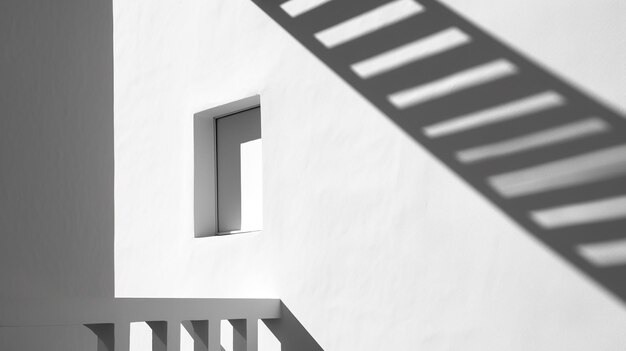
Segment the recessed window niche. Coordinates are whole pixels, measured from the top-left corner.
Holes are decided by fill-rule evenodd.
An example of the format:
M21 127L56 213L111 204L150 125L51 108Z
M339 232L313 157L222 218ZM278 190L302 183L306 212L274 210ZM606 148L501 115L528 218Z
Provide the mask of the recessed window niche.
M259 231L262 230L262 149L260 99L257 95L203 111L194 115L194 215L195 237L201 237Z

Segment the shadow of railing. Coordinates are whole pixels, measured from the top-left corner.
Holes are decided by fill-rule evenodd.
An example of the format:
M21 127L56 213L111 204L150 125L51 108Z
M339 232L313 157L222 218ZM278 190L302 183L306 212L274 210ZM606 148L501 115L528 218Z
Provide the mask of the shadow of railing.
M384 114L536 238L622 300L626 302L626 122L622 116L596 101L488 34L435 0L350 0L316 1L252 0L290 34Z
M263 320L264 323L280 343L281 345L281 351L324 351L321 347L298 320L291 311L287 308L285 304L281 302L280 307L281 319L271 319Z

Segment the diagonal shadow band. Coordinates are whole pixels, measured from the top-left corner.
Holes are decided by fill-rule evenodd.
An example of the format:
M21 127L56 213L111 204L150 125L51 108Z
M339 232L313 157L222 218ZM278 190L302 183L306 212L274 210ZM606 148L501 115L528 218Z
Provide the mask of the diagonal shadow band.
M456 13L434 0L251 0L312 53L404 131L536 238L620 299L626 303L626 120L616 112L601 104L493 37Z
M268 319L263 321L268 328L279 341L281 345L281 351L324 351L321 347L308 332L282 301L280 306L281 312L281 318L277 319Z

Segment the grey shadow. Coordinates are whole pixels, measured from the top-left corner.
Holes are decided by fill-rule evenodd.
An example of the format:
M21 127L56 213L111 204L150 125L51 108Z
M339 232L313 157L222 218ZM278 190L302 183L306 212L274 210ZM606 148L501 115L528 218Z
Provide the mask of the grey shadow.
M626 204L626 153L624 149L612 164L607 162L611 157L601 153L595 159L572 163L564 167L564 173L572 174L584 163L592 165L583 176L568 184L552 179L557 185L518 196L507 196L494 186L494 176L626 145L626 121L624 117L491 35L436 0L418 0L425 10L334 47L327 47L314 35L320 31L391 2L387 0L348 0L328 2L293 18L279 7L280 2L272 0L251 0L336 74L413 139L489 200L531 235L621 300L626 303ZM426 38L454 27L471 38L470 43L410 62L378 75L364 78L352 69L352 65L405 44ZM459 152L477 147L496 144L543 132L551 128L582 123L591 116L605 131L474 163L467 163L458 158ZM504 61L515 68L513 73L442 94L407 106L398 106L390 97L396 93L424 85L497 60ZM521 115L437 136L426 132L434 126L448 125L453 121L545 93L559 97L564 103L548 108L529 110ZM556 226L547 226L535 217L538 211L596 202L597 218L582 223L580 219ZM601 201L616 198L624 201L618 206ZM522 181L531 180L531 176L520 176ZM591 210L583 210L584 216L591 216ZM581 248L592 248L585 256ZM620 250L622 257L610 256Z
M263 320L263 322L277 339L278 339L281 345L281 351L323 351L323 349L315 340L287 307L284 303L281 302L281 319L275 319Z

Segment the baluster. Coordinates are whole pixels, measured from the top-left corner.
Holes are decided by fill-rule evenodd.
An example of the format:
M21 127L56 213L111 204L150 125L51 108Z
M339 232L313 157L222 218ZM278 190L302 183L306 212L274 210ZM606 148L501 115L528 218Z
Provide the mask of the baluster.
M167 351L180 351L180 321L168 321L167 324L167 342L166 340L167 347Z
M222 351L220 339L221 335L221 320L212 320L208 322L208 351Z
M115 345L113 349L115 351L130 351L130 322L119 322L115 324L114 331L114 343Z

